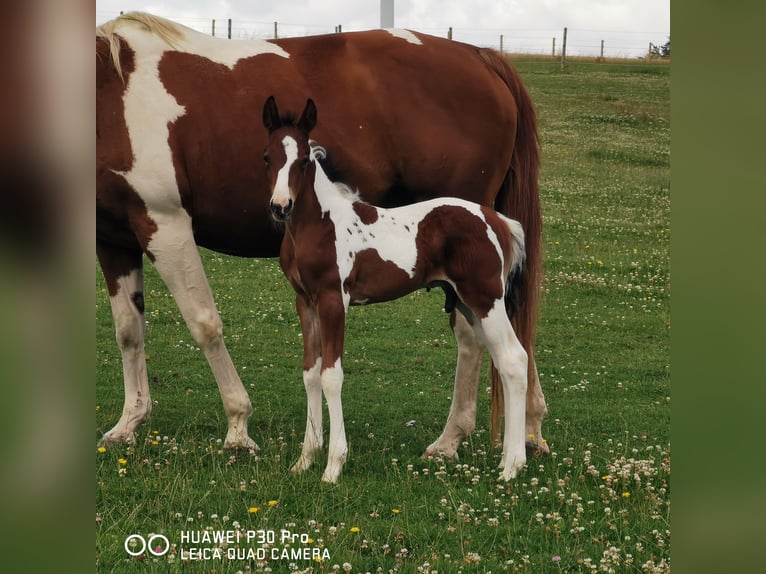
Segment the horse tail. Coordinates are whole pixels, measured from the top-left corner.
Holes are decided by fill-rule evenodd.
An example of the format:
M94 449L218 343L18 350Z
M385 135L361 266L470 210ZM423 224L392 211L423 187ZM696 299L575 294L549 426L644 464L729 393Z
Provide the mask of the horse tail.
M496 211L519 221L524 230L526 258L524 272L520 277L516 294L518 305L516 309L507 308L515 331L528 355L528 386L535 385L534 348L540 289L542 278L542 256L541 245L542 221L538 185L540 155L536 115L534 105L517 72L508 61L492 49L480 49L480 54L485 62L506 84L516 105L517 121L513 150L510 165L494 203ZM490 431L493 442L497 443L499 436L499 420L503 410L502 386L497 372L493 365L492 372L492 402L490 422Z

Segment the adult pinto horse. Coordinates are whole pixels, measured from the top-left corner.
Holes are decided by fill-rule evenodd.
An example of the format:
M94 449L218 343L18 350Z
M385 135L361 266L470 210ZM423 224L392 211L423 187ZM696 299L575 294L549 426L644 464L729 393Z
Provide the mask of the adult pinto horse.
M494 51L408 31L384 30L276 40L233 41L209 36L144 13L128 13L96 29L97 103L97 254L107 286L123 363L125 398L121 419L100 439L102 444L133 440L136 428L148 416L151 406L144 350L143 254L147 256L169 288L196 343L205 354L219 388L228 420L226 447L255 447L246 427L252 404L224 344L222 325L196 246L247 257L277 257L282 236L271 221L266 168L253 152L253 141L267 141L259 103L278 93L284 106L298 110L310 93L326 119L314 134L331 152L346 181L364 191L364 200L388 208L426 199L436 192L488 205L520 221L526 233L527 263L514 327L529 357L526 418L527 447L538 452L548 451L540 431L546 407L532 359L541 268L541 220L537 183L539 155L534 107L515 70ZM460 314L454 314L454 330L459 350L452 405L444 430L425 452L450 456L475 426L477 389L481 363L481 343Z
M298 120L293 113L280 116L274 96L264 104L263 119L270 136L264 157L272 191L270 203L274 218L286 226L279 261L296 294L296 303L304 339L303 378L307 396L307 425L300 457L292 470L298 473L310 467L323 443L322 394L327 401L330 423L328 463L321 479L327 482L337 482L348 452L342 408L343 364L346 317L350 306L395 300L420 288L442 287L447 297L447 308L456 309L468 320L477 338L487 347L502 381L505 413L501 478L509 481L525 465L525 398L527 383L527 356L509 321L518 303L516 287L523 275L525 252L522 225L485 206L452 197L442 197L390 209L379 208L365 202L345 184L331 181L319 162L326 150L308 138L317 123L317 107L310 98Z

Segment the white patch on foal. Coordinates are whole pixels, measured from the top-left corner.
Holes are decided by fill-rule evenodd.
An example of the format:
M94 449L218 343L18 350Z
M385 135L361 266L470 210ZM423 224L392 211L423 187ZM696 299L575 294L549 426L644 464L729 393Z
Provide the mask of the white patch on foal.
M290 169L298 157L298 145L294 138L287 136L282 141L286 157L286 161L282 168L278 172L272 195L271 202L278 204L284 208L290 200L291 196L289 185L289 175Z
M378 218L372 224L364 224L353 208L353 203L341 192L344 186L331 182L320 166L317 166L314 187L320 206L324 213L328 213L335 227L337 263L342 285L351 273L357 253L369 249L374 249L382 260L390 262L407 273L410 278L414 277L417 258L416 240L419 225L428 214L439 207L448 206L462 207L485 224L487 234L504 267L505 263L499 241L478 205L458 198L441 198L391 209L377 210ZM349 293L343 290L344 303L347 309L351 302ZM391 237L396 237L397 241L391 241Z

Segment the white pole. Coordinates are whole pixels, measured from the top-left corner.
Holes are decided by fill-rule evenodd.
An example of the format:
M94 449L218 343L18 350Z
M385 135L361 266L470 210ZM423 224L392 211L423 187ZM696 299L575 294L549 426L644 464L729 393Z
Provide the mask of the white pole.
M380 0L380 28L394 28L394 0Z

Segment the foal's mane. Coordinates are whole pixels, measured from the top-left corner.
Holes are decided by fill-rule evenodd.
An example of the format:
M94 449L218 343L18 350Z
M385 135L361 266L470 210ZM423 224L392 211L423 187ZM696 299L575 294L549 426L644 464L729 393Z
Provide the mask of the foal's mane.
M326 149L313 140L308 140L312 151L311 155L314 161L318 164L329 180L341 193L343 196L352 201L363 201L360 196L358 190L343 181L339 174L340 170L328 159L328 155Z

